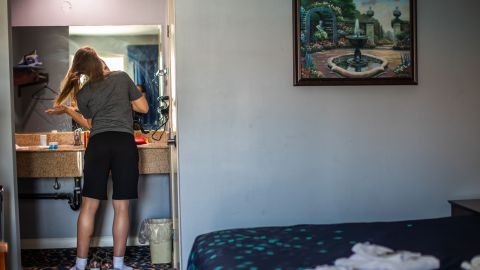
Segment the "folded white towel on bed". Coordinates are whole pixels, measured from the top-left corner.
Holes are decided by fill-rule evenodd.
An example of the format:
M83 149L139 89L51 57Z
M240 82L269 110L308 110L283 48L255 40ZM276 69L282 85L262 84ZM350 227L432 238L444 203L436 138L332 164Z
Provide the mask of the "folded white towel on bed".
M315 267L315 270L431 270L440 268L440 263L438 259L432 256L427 256L407 251L394 251L391 249L381 246L368 243L359 243L353 246L352 251L355 253L348 258L341 258L336 260L334 266L324 265ZM466 269L469 270L480 270L480 269Z
M351 250L355 253L348 258L343 258L335 260L335 266L351 268L351 269L370 270L429 270L438 269L440 266L439 260L432 256L427 256L407 251L394 251L388 248L382 246L374 245L367 243L357 243Z
M323 266L318 266L313 270L353 270L353 269L345 267L336 266L326 265L321 265Z
M429 256L422 256L414 259L404 260L400 259L398 256L392 257L390 256L382 258L366 258L360 255L355 254L349 258L343 259L339 259L335 261L335 265L341 267L345 267L353 269L366 270L431 270L439 268L439 263L437 259L433 257Z
M392 249L385 247L377 245L369 244L368 242L366 243L360 243L356 244L352 247L352 251L356 254L368 256L381 256L393 253L394 252Z
M476 256L469 262L466 261L461 264L461 268L467 270L480 270L480 255L479 255L477 256Z

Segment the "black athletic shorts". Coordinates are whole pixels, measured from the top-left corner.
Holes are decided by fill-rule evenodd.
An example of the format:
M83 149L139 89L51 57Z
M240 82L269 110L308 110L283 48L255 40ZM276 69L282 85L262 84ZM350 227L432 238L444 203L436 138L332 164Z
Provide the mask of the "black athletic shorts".
M124 132L117 132L112 131L108 132L103 132L90 137L84 157L84 180L82 196L103 200L107 200L107 185L110 171L111 172L113 183L113 192L112 199L117 200L138 199L138 184L139 172L138 163L139 159L138 150L132 134Z

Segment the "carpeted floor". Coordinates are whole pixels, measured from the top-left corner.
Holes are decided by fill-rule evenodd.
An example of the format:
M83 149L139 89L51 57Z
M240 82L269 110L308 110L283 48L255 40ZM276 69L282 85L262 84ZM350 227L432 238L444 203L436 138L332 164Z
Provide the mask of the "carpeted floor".
M69 249L53 249L31 250L22 250L22 265L24 270L59 270L70 269L74 264L76 256L76 248L71 248ZM171 265L152 265L150 259L150 253L149 246L130 246L126 248L125 260L126 264L130 266L134 269L142 270L159 269L171 269ZM98 248L94 247L90 249L89 258L89 262L93 259L97 259L97 261L109 262L111 263L113 251L113 247L106 247Z

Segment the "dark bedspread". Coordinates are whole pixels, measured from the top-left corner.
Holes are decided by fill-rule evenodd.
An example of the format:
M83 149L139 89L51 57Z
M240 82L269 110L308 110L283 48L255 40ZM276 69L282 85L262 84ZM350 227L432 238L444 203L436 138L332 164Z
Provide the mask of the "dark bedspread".
M285 227L267 227L244 229L237 229L218 231L198 236L195 241L189 259L188 270L202 269L298 269L313 268L318 265L331 264L338 258L352 255L351 248L355 243L364 242L381 245L397 250L407 250L435 256L441 260L441 269L459 269L462 261L469 260L476 255L480 255L480 216L467 216L422 220L395 222L353 223L329 225L301 225Z

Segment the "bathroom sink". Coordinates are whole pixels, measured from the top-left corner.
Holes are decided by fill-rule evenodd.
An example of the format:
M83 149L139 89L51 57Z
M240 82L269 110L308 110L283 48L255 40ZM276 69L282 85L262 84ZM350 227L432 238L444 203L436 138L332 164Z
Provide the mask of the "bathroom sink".
M37 146L24 146L17 149L17 176L24 178L42 178L65 177L81 177L83 169L83 156L85 149L83 145L79 146L69 145L59 145L57 150L51 150L45 147Z

